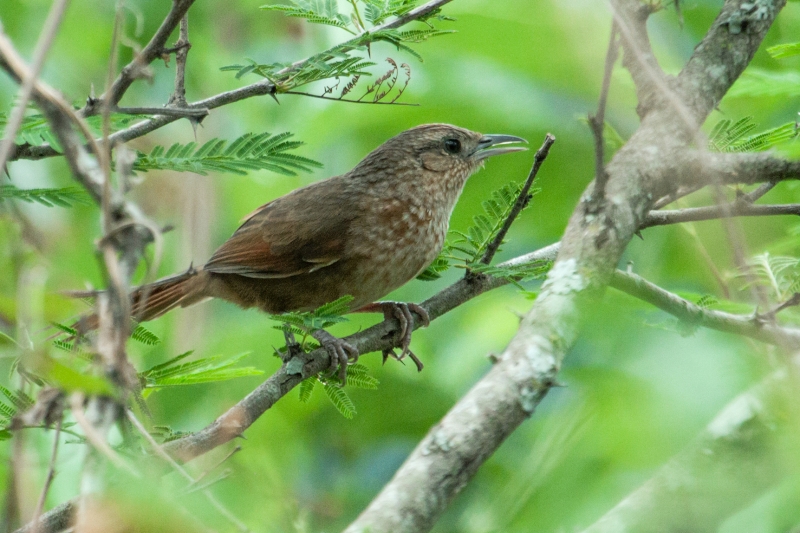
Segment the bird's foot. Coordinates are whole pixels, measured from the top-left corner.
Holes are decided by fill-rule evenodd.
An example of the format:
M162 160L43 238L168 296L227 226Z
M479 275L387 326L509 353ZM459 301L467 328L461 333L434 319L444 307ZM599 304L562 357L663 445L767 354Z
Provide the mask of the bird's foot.
M357 362L359 355L358 350L349 343L332 335L324 330L316 330L311 334L329 354L331 362L328 370L331 375L335 374L338 367L338 377L343 387L346 383L347 365L351 363L351 358L353 363Z
M390 357L398 361L403 362L403 357L396 354L393 348L387 348L382 351L383 361L384 365L388 358ZM406 352L410 358L414 361L418 371L422 371L424 366L420 359L409 349Z
M358 311L369 312L375 312L379 311L383 312L385 319L397 319L399 323L400 327L398 334L399 347L402 351L399 355L395 353L393 349L387 349L383 351L383 361L385 362L390 356L396 360L401 361L408 355L415 363L419 371L423 369L423 364L416 355L411 352L410 347L411 338L415 322L412 312L417 314L420 317L422 326L427 327L430 323L430 318L426 310L417 304L389 301L376 302L359 309Z

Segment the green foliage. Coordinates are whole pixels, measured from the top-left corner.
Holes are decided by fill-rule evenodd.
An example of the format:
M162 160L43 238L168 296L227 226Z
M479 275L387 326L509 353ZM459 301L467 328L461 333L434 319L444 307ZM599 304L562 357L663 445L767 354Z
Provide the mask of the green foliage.
M777 45L767 48L767 51L773 59L780 59L800 55L800 41L795 43L786 43Z
M149 346L152 346L160 344L161 340L159 337L152 332L141 325L137 325L131 334L131 338L136 341Z
M48 144L60 153L62 149L55 135L50 129L49 125L44 115L36 113L25 116L16 136L16 142L22 144L28 144L32 146L37 146ZM148 115L133 115L114 113L110 114L110 126L112 131L123 129L139 121L150 118ZM99 137L102 132L102 116L96 115L85 119L91 130ZM9 115L0 112L0 129L5 128Z
M334 383L325 383L323 388L328 398L338 411L347 419L352 419L356 412L356 409L354 404L344 390Z
M148 154L140 153L132 168L136 171L146 171L158 169L192 172L205 175L209 172L225 172L243 175L252 170L268 170L284 175L295 176L297 170L308 172L314 167L320 168L322 163L286 152L303 145L301 141L288 141L292 134L287 132L275 135L247 133L228 145L226 140L212 139L198 148L197 143L191 142L184 145L177 143L167 148L158 145Z
M140 380L143 384L144 392L150 392L146 389L155 390L165 387L189 385L204 383L219 382L241 377L260 375L264 372L253 367L236 367L237 363L249 354L245 353L232 356L219 356L204 358L188 362L181 362L194 352L189 351L139 373Z
M11 434L8 429L14 416L18 413L26 411L34 404L34 400L27 395L24 391L20 390L13 391L0 385L0 391L6 397L7 401L0 400L0 441L6 440L10 438Z
M776 72L752 68L747 70L732 87L725 96L729 97L795 97L800 95L800 72Z
M286 16L304 18L310 23L314 23L334 26L353 33L348 27L351 21L348 17L338 12L338 4L337 0L292 0L292 5L278 4L261 6L261 9L267 10L280 11Z
M753 117L746 117L734 122L728 119L723 119L716 124L710 134L708 144L709 150L720 152L745 152L762 151L782 142L793 139L798 135L797 124L789 123L759 133L748 135L758 126L752 122Z
M58 206L63 207L71 207L75 205L88 205L92 202L89 196L83 189L77 187L55 188L20 189L12 185L0 185L0 201L16 199L30 203L38 203L50 207Z
M330 79L351 78L338 98L342 99L359 81L362 76L372 76L368 69L376 64L360 55L350 55L354 51L370 54L370 45L377 42L387 42L421 60L421 56L407 45L420 43L432 37L453 32L434 28L428 21L435 16L442 20L451 20L439 15L437 10L422 19L429 27L424 29L408 30L389 29L377 30L373 29L391 17L402 16L415 6L417 0L362 0L365 17L373 28L365 28L356 1L350 2L354 10L349 17L339 12L337 0L293 0L291 4L264 5L262 9L281 12L287 16L305 18L308 22L335 26L355 36L349 40L334 46L305 60L295 63L276 63L262 64L250 59L244 64L235 64L222 67L221 71L234 71L237 79L250 73L269 79L276 87L278 93L287 92L313 82ZM406 74L406 81L400 94L410 79L410 67L403 63ZM380 101L385 94L379 98L375 84L371 88L376 94L375 102ZM334 88L327 87L322 96L330 94ZM392 61L395 71L393 75L396 81L397 65Z
M149 433L154 437L162 444L188 436L192 434L192 432L173 430L170 426L164 425L154 425Z
M337 376L321 376L317 375L306 379L299 385L299 400L304 403L309 401L317 383L321 383L329 400L345 418L351 419L356 412L355 405L343 389L341 382ZM352 387L373 390L377 390L379 383L378 379L370 375L367 367L359 363L348 365L347 372L347 385Z
M522 186L517 183L509 183L494 191L489 199L482 202L483 212L473 217L473 223L466 232L454 232L435 261L416 278L425 281L435 280L455 262L457 267L466 268L474 272L503 277L517 282L522 280L541 277L548 271L550 266L548 262L523 263L509 266L499 266L485 265L480 262L488 247L498 234L512 210ZM530 192L530 198L538 192L538 188ZM527 202L523 210L528 207Z
M326 328L335 324L347 321L348 318L341 316L351 311L349 305L354 298L348 294L336 300L323 305L313 311L307 312L292 312L271 316L272 319L283 323L279 326L276 326L276 329L305 336L314 331Z
M800 258L785 256L774 256L769 253L763 253L753 257L746 270L736 277L744 282L742 288L746 289L755 285L765 287L777 303L787 300L795 293L800 291Z

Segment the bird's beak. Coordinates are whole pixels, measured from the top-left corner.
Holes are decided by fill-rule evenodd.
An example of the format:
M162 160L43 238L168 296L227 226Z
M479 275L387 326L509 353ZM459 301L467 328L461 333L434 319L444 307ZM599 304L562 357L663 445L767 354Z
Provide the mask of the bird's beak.
M484 135L480 140L476 149L470 156L474 159L479 161L492 156L527 150L527 148L519 146L512 146L488 149L494 146L511 143L528 143L525 139L516 136L499 134L492 134L490 135Z

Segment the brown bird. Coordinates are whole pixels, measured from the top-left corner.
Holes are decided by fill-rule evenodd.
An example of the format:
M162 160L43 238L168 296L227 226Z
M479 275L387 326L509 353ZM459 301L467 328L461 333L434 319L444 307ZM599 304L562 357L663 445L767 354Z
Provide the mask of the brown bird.
M138 321L151 320L176 307L185 307L211 297L221 298L245 308L256 307L272 315L292 311L308 311L346 295L352 295L351 311L381 312L400 321L401 358L410 353L409 346L414 320L411 312L416 312L426 326L429 320L426 312L415 304L375 301L419 275L437 256L443 247L451 214L466 181L490 156L525 150L521 147L492 147L526 140L510 135L485 135L447 124L428 124L409 129L383 143L349 172L300 188L253 211L204 266L136 288L131 294L132 316ZM359 354L353 346L321 330L313 334L331 354L331 372L339 365L343 382L349 358L356 360ZM411 354L420 369L422 364Z

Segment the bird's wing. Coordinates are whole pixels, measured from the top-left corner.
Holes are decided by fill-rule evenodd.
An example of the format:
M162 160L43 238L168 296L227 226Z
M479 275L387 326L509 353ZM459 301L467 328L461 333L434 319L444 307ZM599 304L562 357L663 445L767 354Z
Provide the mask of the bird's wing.
M247 217L242 225L214 254L203 269L215 273L235 274L257 278L284 278L309 273L328 266L340 260L344 251L347 231L358 211L353 196L342 190L341 183L331 179L298 190L263 206Z

